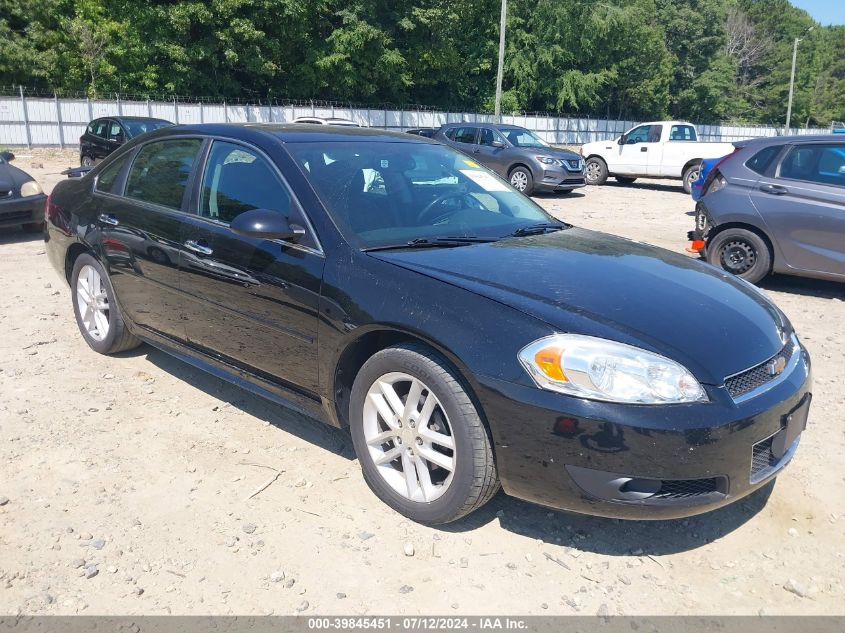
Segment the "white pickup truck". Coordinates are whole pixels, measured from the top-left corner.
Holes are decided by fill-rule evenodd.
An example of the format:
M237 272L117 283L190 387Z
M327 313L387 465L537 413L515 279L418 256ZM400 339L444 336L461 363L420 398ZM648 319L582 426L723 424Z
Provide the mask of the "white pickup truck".
M721 157L735 151L731 143L699 142L697 130L692 124L681 121L659 121L641 124L633 128L615 140L590 142L582 146L580 152L586 162L585 167L586 183L592 185L601 185L612 175L620 183L632 183L639 177L682 179L684 191L690 192L692 183L698 178L702 159Z

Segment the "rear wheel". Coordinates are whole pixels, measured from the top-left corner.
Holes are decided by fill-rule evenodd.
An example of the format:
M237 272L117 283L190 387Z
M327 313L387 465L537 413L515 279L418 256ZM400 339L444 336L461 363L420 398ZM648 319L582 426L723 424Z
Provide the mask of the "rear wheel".
M585 164L585 178L588 185L603 185L607 181L608 175L608 171L606 163L601 158L595 157L590 157Z
M517 190L526 195L531 195L534 187L532 174L527 168L519 166L510 171L509 178L510 184Z
M621 184L631 184L633 183L638 179L634 177L630 177L614 176L615 180Z
M91 167L94 166L94 160L91 156L85 155L83 155L80 162L81 166L87 167Z
M87 344L94 350L103 354L111 354L131 349L140 345L141 341L129 332L115 299L114 290L102 265L90 254L84 253L75 260L71 279L72 301L77 324Z
M373 355L360 370L353 385L350 402L350 427L353 443L367 484L382 501L400 513L417 522L428 524L448 523L468 514L486 503L498 491L498 480L489 435L471 399L440 356L419 345L405 344L388 348Z
M701 163L696 163L687 167L683 174L683 188L686 194L691 194L692 185L699 177L701 170Z
M706 253L708 262L744 279L752 283L758 282L771 272L771 255L768 245L758 234L745 229L731 228L716 235L707 246Z

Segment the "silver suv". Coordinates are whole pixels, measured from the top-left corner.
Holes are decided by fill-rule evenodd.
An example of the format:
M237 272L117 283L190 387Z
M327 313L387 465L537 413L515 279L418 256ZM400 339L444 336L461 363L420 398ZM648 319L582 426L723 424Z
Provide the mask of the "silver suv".
M710 263L755 283L772 272L845 281L845 139L840 135L786 136L736 142L734 152L720 161L711 171L703 186L703 194L696 207L696 228L687 235L692 240L691 251L698 251Z
M463 122L443 125L435 134L434 138L463 152L509 181L512 186L526 195L539 191L560 191L567 192L586 185L584 174L584 162L581 156L573 152L554 148L527 129L513 125Z

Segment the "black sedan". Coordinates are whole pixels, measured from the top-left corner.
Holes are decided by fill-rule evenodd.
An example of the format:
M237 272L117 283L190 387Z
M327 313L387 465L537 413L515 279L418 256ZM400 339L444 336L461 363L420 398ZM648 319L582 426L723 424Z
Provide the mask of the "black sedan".
M42 230L46 197L37 181L30 175L9 163L16 157L11 152L3 151L0 155L0 227L15 226L21 225L25 231L36 232Z
M773 479L794 454L806 422L811 395L810 360L785 315L752 286L704 264L670 252L561 223L468 156L427 139L406 134L334 127L199 125L158 130L125 146L84 177L59 182L48 203L47 253L52 264L71 285L74 310L81 334L93 350L109 355L147 342L264 397L350 430L366 482L384 502L414 520L433 524L453 521L483 505L502 486L508 494L557 508L626 519L688 516L738 500Z

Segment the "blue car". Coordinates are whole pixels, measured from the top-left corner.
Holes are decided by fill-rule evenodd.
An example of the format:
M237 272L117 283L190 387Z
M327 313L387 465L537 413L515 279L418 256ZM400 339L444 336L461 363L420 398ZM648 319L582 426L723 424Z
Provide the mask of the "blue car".
M705 159L702 162L698 178L692 184L690 193L693 201L697 201L701 198L704 184L706 179L713 167L723 160L724 156L719 158Z

